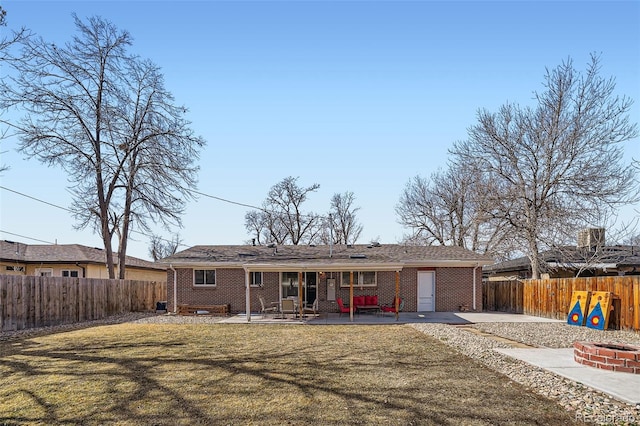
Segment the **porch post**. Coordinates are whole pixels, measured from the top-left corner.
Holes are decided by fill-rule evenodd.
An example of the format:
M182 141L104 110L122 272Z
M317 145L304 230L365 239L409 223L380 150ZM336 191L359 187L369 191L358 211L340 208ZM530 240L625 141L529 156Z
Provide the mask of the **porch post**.
M350 293L349 298L350 300L349 304L350 308L350 321L353 322L353 315L354 311L353 300L353 290L354 292L353 284L354 286L353 279L353 271L350 271Z
M395 306L395 311L396 321L398 321L399 317L399 291L400 275L400 271L396 271L395 278L395 296L394 300Z
M303 287L302 282L303 276L303 272L299 272L298 275L298 303L299 315L300 319L302 319L303 307L303 293Z
M249 271L245 269L245 275L246 297L246 320L248 323L251 322L251 309L250 296Z

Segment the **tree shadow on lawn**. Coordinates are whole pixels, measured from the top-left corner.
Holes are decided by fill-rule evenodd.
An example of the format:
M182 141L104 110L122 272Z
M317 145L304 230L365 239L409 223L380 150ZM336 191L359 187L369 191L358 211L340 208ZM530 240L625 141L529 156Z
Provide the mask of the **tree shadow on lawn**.
M104 327L36 338L0 349L0 399L9 402L0 406L0 423L93 424L117 423L130 424L261 424L265 423L318 424L512 424L564 425L572 423L572 417L555 403L535 394L434 339L405 326L370 326L359 328L344 326L297 326L239 325L179 326L130 324Z

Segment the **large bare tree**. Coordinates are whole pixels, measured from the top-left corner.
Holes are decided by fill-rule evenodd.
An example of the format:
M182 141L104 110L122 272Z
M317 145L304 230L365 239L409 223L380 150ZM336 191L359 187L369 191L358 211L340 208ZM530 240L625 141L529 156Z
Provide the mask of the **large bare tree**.
M354 192L346 191L348 192L334 194L331 200L330 213L329 217L332 222L330 225L333 230L333 244L355 244L359 238L363 228L357 219L356 214L361 208L354 206L355 198Z
M636 201L638 188L634 169L623 162L623 142L638 136L637 123L631 123L628 114L632 103L631 99L614 95L615 83L613 78L606 79L600 76L599 58L593 54L585 73L578 72L570 59L545 74L544 91L535 94L536 107L521 107L515 104L505 104L495 113L484 110L478 112L478 123L469 129L467 141L456 142L451 150L455 163L462 167L470 167L482 174L484 181L491 182L495 189L487 194L491 216L508 222L512 236L524 243L523 251L530 259L533 278L539 277L540 265L539 253L560 241L573 239L578 229L588 224L595 227L603 212Z
M74 198L72 207L80 229L91 225L99 234L104 242L110 279L116 277L112 238L117 234L119 246L119 277L124 278L128 236L133 229L148 231L150 223L179 224L185 200L191 197L196 181L196 162L204 140L195 136L184 116L187 110L174 104L157 66L148 61L127 53L131 38L128 32L119 30L109 22L94 16L84 23L73 15L78 33L71 42L60 46L35 37L22 41L22 60L13 62L16 76L2 81L0 104L5 107L14 107L25 115L17 122L6 122L19 134L21 151L37 158L45 164L59 166L68 172Z
M182 244L182 240L179 234L174 234L170 240L162 237L158 235L152 235L150 242L149 251L151 258L155 261L159 260L172 255L176 253L178 249Z
M287 177L271 187L261 211L250 211L245 216L245 226L250 235L254 236L258 242L282 244L289 243L295 245L314 242L318 238L322 219L318 214L311 212L304 212L302 206L307 199L309 194L316 191L321 185L315 183L307 188L299 186L297 182L298 178Z
M10 53L10 48L22 40L29 37L30 33L24 28L17 31L11 31L8 35L4 34L4 29L2 32L2 36L0 36L0 64L15 60ZM7 26L6 16L7 12L0 5L0 28ZM0 142L7 137L8 129L5 127L0 128ZM9 170L9 165L0 163L0 173L2 173ZM4 79L4 75L0 73L0 79Z
M428 178L417 176L407 183L396 208L400 223L413 231L411 236L406 237L407 242L429 245L433 244L458 246L501 259L508 257L512 249L505 222L492 217L488 212L486 195L494 190L491 183L483 180L480 174L469 168L451 164L448 168L436 171Z

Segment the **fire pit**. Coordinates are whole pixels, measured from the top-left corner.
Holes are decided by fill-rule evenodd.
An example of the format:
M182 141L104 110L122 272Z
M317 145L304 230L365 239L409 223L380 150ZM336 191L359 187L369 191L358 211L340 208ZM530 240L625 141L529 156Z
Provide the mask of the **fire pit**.
M640 374L640 346L629 345L610 343L586 342L574 342L574 360L583 365L610 371Z

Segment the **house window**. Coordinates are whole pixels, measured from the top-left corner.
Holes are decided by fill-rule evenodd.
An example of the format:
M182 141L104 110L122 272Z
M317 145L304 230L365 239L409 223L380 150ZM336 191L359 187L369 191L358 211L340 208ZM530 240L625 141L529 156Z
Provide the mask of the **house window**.
M38 276L50 277L53 276L53 269L51 268L39 268L35 270L35 275Z
M299 272L283 272L281 276L282 297L285 298L294 297L298 297L298 282Z
M377 277L375 271L353 271L353 282L354 286L361 287L373 287L377 286ZM350 272L342 272L341 287L350 287Z
M6 266L6 270L9 271L17 271L22 272L24 271L24 267L22 266Z
M250 277L250 285L253 286L262 286L263 281L262 280L262 272L251 272L249 273Z
M216 286L216 275L215 270L194 270L194 285L199 286Z
M79 277L79 271L77 270L62 270L62 276L65 277Z

